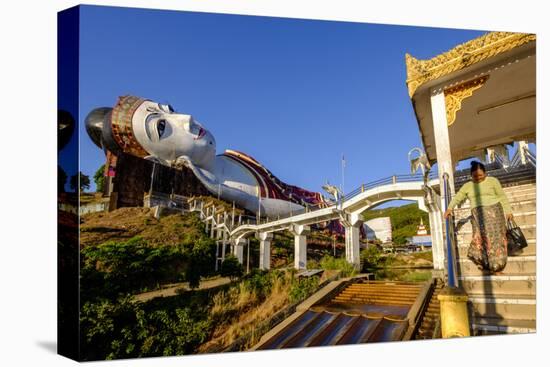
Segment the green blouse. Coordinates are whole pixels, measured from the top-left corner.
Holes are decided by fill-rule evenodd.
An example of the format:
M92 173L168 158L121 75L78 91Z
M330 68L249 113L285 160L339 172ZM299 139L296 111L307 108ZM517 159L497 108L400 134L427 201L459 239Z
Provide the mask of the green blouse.
M503 208L505 215L512 213L510 204L497 178L487 176L482 182L478 183L471 181L464 184L449 204L448 208L452 209L456 206L461 204L464 200L469 199L471 207L486 206L493 205L500 202Z

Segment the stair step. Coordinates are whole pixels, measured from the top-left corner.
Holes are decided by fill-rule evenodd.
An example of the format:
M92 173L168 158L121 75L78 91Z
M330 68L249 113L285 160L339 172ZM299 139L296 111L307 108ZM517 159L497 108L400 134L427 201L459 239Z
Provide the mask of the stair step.
M458 276L462 286L469 296L491 294L495 296L498 295L535 295L536 291L536 275L492 275L470 276Z
M524 320L536 320L536 298L533 296L523 296L519 298L513 295L501 295L497 297L491 297L473 296L469 297L469 304L475 317L479 317L502 318L508 320L515 320L519 319Z
M534 275L536 272L536 256L532 255L528 256L523 255L519 256L509 256L507 260L507 264L503 271L503 275L510 275L514 274L519 275ZM460 275L484 275L483 271L478 269L477 265L467 258L459 258L458 263L459 271Z
M536 321L532 320L506 320L490 318L475 318L472 323L472 328L474 331L474 335L508 334L519 333L532 333L536 332Z
M518 256L536 256L536 239L528 239L527 242L528 246L523 249L522 248L522 253ZM467 254L470 241L466 242L466 243L462 242L458 244L458 258L461 259L467 259ZM509 258L513 258L517 256L512 256Z

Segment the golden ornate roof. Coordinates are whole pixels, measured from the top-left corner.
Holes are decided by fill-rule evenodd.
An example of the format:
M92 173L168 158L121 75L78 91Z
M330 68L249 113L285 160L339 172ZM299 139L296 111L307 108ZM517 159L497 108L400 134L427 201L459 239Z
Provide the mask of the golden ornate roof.
M529 42L536 40L536 35L532 34L505 32L491 32L459 45L448 51L428 60L419 60L406 53L407 83L409 94L411 98L418 87L425 83L469 66L481 61L497 55Z

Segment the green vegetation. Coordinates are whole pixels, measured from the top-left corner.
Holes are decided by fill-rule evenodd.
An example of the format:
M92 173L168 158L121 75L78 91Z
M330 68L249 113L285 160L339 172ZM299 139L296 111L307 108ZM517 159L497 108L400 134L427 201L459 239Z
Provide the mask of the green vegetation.
M349 277L353 276L357 274L357 272L353 265L349 263L343 258L335 258L331 256L324 256L319 263L320 267L324 270L337 270L341 271L341 277Z
M375 246L371 246L361 252L361 258L363 265L363 271L366 272L374 273L376 279L380 279L421 282L431 278L432 274L431 270L419 270L418 267L432 267L432 252L422 252L406 254L383 254L379 248Z
M103 192L104 188L105 179L104 172L105 168L105 164L102 164L97 170L94 174L93 179L96 185L96 192Z
M297 302L301 301L305 299L310 295L315 292L315 291L319 285L319 277L314 276L307 278L301 278L293 282L292 282L289 293L289 299L291 303Z
M228 277L232 280L234 280L239 277L243 275L243 267L235 256L231 255L225 258L221 265L221 276Z
M172 215L155 219L148 208L123 208L109 213L95 213L84 216L80 234L85 240L80 253L80 277L81 297L80 320L82 359L93 360L187 354L221 350L237 340L245 347L255 344L263 333L273 315L293 303L304 299L318 288L319 277L297 279L294 271L276 270L265 272L254 270L249 274L242 275L243 269L234 256L227 257L218 274L214 272L215 242L206 236L203 225L195 214ZM135 294L177 282L189 282L191 289L169 297L158 297L142 302L134 298ZM232 278L234 282L209 289L199 289L200 279L214 275L224 275Z
M360 255L362 263L364 268L369 269L375 268L380 266L381 264L382 253L378 247L373 244L366 249L362 251Z
M152 247L139 236L125 242L110 242L97 246L90 246L81 250L81 281L84 298L110 298L118 296L156 288L161 284L172 282L188 281L191 287L198 287L200 276L212 275L215 256L215 246L213 241L205 238L198 241L183 243L175 246L169 245Z
M90 181L89 176L86 175L79 171L79 174L72 175L70 178L70 186L71 190L76 191L78 187L80 191L84 191L90 188Z
M402 245L406 243L406 238L413 236L416 234L421 217L429 232L429 221L428 214L419 209L416 203L411 204L398 207L392 207L381 209L366 210L363 214L364 219L368 220L379 217L390 217L392 226L392 232L393 242L398 245Z

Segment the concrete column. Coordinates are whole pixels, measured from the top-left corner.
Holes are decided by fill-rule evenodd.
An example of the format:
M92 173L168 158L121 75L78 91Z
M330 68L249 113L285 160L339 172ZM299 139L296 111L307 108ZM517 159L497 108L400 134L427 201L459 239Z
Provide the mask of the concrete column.
M294 267L299 270L307 268L307 235L310 231L310 227L302 225L291 225L290 231L294 236L295 247L294 256Z
M221 241L221 260L222 262L226 259L225 258L226 242L225 241Z
M246 243L246 239L242 238L235 240L234 244L233 245L233 255L236 257L240 264L243 264L244 260L244 247Z
M215 237L214 229L215 230L214 220L213 217L210 221L210 238L214 239Z
M345 236L346 256L346 260L351 264L353 264L356 269L359 269L360 265L360 228L357 226L345 226Z
M525 150L523 149L528 149L528 142L526 141L518 141L518 148L521 161L521 164L524 165L527 163L527 159L526 157Z
M449 175L449 181L451 194L455 194L454 183L454 166L452 160L446 113L446 109L444 91L442 90L432 91L431 102L431 107L433 124L438 168L438 172L440 181L440 188L442 204L444 204L443 188L443 174L446 173ZM440 206L444 209L444 205Z
M270 270L270 257L271 253L270 251L270 247L273 237L273 233L259 233L258 237L260 241L260 251L259 268L262 270Z
M360 229L363 224L363 219L361 215L357 213L353 214L347 215L343 222L345 229L345 246L346 260L351 264L358 270L360 269Z
M445 245L443 233L443 219L441 210L437 210L433 207L429 212L430 230L430 234L432 242L432 250L433 262L434 270L439 270L443 271L445 267Z

